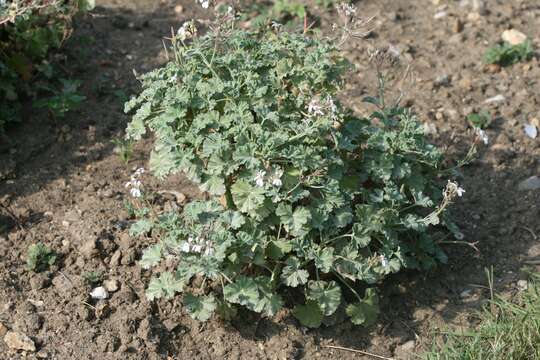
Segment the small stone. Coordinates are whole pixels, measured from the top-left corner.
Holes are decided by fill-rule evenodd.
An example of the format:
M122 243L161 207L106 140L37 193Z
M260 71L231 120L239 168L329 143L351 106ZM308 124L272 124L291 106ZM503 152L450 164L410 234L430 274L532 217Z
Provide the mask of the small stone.
M414 353L414 349L416 345L415 341L414 340L410 340L401 345L397 346L395 350L394 351L394 357L397 359L412 359Z
M444 18L449 14L445 11L440 11L438 12L434 15L434 19L437 20Z
M504 95L500 94L493 97L489 98L484 101L485 104L489 104L493 103L504 102L506 99Z
M33 291L34 290L39 290L47 287L50 285L50 281L48 277L46 275L42 274L35 274L30 280L30 285Z
M502 68L501 67L499 64L489 64L485 66L485 71L489 73L494 74L500 72Z
M96 287L90 292L90 296L94 299L100 300L104 300L108 298L108 294L107 290L103 287Z
M118 244L121 249L122 250L126 250L130 248L131 247L132 241L131 236L127 233L122 233L119 238L118 240Z
M389 12L387 15L388 19L393 22L400 20L400 18L401 18L399 14L395 12Z
M485 2L485 0L472 0L472 6L475 11L482 15L486 14L487 10Z
M118 266L120 263L121 257L122 255L120 250L116 250L111 257L110 262L109 260L109 265L113 267Z
M95 314L98 319L101 319L106 317L110 314L111 310L110 306L105 302L104 301L100 301L96 304L95 309Z
M48 352L44 350L40 350L40 351L36 353L36 357L42 359L47 359L49 357Z
M119 281L115 279L112 279L104 281L104 288L109 292L114 292L118 291L119 287Z
M130 265L134 263L136 259L136 253L134 249L132 248L130 248L122 254L121 264L124 265Z
M42 307L44 304L45 303L41 300L27 299L28 302L35 307Z
M465 299L471 297L473 292L472 291L471 289L467 289L465 290L460 293L460 297L463 299Z
M523 291L528 289L528 281L524 280L519 280L517 283L517 288L518 286L519 290Z
M164 321L163 320L163 324L167 331L171 332L180 325L179 324L179 323L171 319L168 319Z
M467 19L472 22L476 22L480 20L481 18L481 17L480 13L476 12L472 12L467 15Z
M435 79L434 84L437 87L447 86L450 84L451 80L450 76L446 74L441 74L443 75L440 75Z
M524 130L526 134L529 138L535 139L538 135L538 132L537 127L531 124L527 124L524 126Z
M18 332L8 331L4 337L4 341L10 349L28 351L32 352L36 351L35 345L32 339L31 339L26 335Z
M523 43L527 40L527 36L519 31L514 29L509 29L511 30L505 30L501 35L502 40L510 44L511 45L519 45Z
M101 194L103 197L108 198L112 198L115 194L113 190L111 189L105 189Z
M95 238L94 238L87 240L79 249L79 251L82 255L88 259L90 259L94 257L98 254L97 244Z
M459 81L459 86L464 89L467 90L472 90L473 86L472 86L473 84L471 79L467 77L465 77Z
M4 337L4 336L8 331L7 327L2 323L0 323L0 337Z
M518 188L518 190L523 191L535 190L540 189L540 178L537 176L532 176L523 181L519 183Z
M459 33L462 31L463 31L464 26L462 21L458 18L457 19L456 18L452 24L452 31L455 33Z

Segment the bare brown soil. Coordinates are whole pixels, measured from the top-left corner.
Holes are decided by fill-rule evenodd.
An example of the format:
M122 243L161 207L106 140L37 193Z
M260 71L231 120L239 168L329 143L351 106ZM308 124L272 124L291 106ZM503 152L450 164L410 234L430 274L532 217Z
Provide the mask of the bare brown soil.
M88 99L81 108L55 123L45 113L29 108L21 125L8 131L11 142L0 145L0 324L32 337L38 349L35 353L14 352L0 340L0 360L45 357L57 359L362 359L360 354L328 347L335 346L357 349L388 357L404 358L432 345L433 332L445 326L469 326L475 323L473 313L489 298L484 267L494 266L496 290L508 296L518 291L517 282L524 276L521 270L528 261L540 259L540 190L518 191L517 183L540 172L540 139L527 138L523 130L524 123L540 116L540 68L538 51L533 60L496 71L487 71L480 60L486 49L500 39L501 31L513 27L527 34L540 50L540 3L535 0L508 1L486 0L486 13L476 14L470 6L461 7L457 1L407 0L361 0L356 3L362 14L376 16L373 36L346 46L348 57L358 66L342 99L361 114L369 110L358 99L374 91L373 69L368 66L367 48L392 44L415 69L415 83L404 99L430 127L433 141L448 152L451 163L464 155L474 135L465 118L472 111L487 110L495 117L487 132L491 142L480 150L477 161L461 169L460 183L468 192L452 209L468 243L477 243L479 253L464 245L448 244L449 263L427 274L413 272L395 276L380 286L383 301L380 322L371 328L356 327L346 321L316 330L303 329L287 310L268 320L246 312L229 324L215 319L203 324L190 319L177 300L148 303L143 292L151 274L136 264L146 244L126 235L130 220L122 202L128 198L123 185L134 166L145 165L149 144L138 144L132 162L126 166L114 152L113 138L121 137L128 118L122 111L122 99L115 90L138 91L132 70L143 73L166 61L161 38L187 19L207 16L192 0L101 0L92 15L78 21L74 36L66 46L65 68L84 83L82 92ZM24 268L28 245L41 241L61 255L58 262L49 271L37 274ZM106 280L117 280L120 288L105 302L92 301L83 273L100 270ZM196 188L180 177L159 185L161 189L180 191L189 199L198 196ZM335 13L321 14L321 27L329 29ZM506 100L486 105L485 100L501 93ZM437 20L433 15L444 10L447 15ZM174 11L176 4L184 7L179 14Z

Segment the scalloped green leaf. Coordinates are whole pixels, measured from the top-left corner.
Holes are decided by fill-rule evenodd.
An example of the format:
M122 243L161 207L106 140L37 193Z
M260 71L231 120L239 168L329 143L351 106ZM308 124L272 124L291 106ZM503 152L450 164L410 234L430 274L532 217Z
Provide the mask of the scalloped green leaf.
M299 305L295 306L293 310L293 314L300 322L304 326L311 328L318 328L321 324L324 316L323 312L316 301L308 300L305 305Z

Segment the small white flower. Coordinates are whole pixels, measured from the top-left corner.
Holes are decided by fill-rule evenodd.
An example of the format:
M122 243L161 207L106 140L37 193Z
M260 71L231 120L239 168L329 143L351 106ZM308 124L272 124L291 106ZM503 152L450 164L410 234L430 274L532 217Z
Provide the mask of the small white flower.
M343 3L341 3L337 5L337 7L338 11L344 13L347 17L353 16L355 15L357 10L355 6L351 4Z
M271 27L275 30L279 30L283 26L282 24L275 21L272 21L271 23Z
M380 255L379 259L380 257L381 266L386 269L387 268L389 267L389 263L387 259L384 255Z
M140 181L141 180L135 179L130 182L132 187L136 188L140 188L142 186L142 182Z
M204 9L208 9L210 4L210 0L198 0L198 2Z
M481 128L476 128L476 132L479 139L482 140L485 145L488 145L489 141L489 139L487 135L484 130L480 129Z
M193 251L191 252L200 253L202 250L202 246L200 245L193 245L191 250Z
M197 32L194 21L190 20L191 21L187 21L178 29L177 33L177 37L182 41L186 41L185 40L193 37Z
M204 255L208 256L212 256L214 252L214 249L211 247L206 247L205 252L204 250Z
M273 186L280 187L282 186L282 182L281 178L283 175L283 170L279 168L277 168L273 173L270 180Z
M466 192L463 188L458 186L457 190L456 191L456 192L458 196L458 197L462 197L465 192Z
M142 194L141 193L140 189L136 188L132 188L131 190L130 188L130 193L132 197L136 198L140 198Z
M261 170L257 172L254 179L257 186L260 187L264 187L264 180L266 173L266 171Z
M320 116L324 115L323 107L321 105L317 99L312 99L308 105L308 114L311 116Z
M181 252L188 253L190 252L190 247L189 243L184 243L181 247L180 250ZM189 242L189 238L188 241Z

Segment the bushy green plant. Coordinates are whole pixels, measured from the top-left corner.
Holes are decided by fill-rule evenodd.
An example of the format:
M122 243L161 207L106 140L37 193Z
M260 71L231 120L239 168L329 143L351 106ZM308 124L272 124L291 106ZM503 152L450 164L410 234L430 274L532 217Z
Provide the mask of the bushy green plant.
M45 245L41 243L37 243L29 246L27 254L27 269L33 271L39 272L47 270L51 266L55 263L57 257L53 250L52 250Z
M362 287L372 286L390 274L405 269L428 269L447 257L428 233L429 228L444 222L444 208L461 189L451 182L444 191L437 179L442 154L425 139L423 130L412 113L402 108L380 108L368 118L357 118L334 98L343 84L342 76L351 67L330 42L293 34L267 31L253 32L222 27L188 44L184 40L195 32L192 24L186 24L173 39L174 59L161 68L141 76L142 92L126 104L126 112L136 111L127 129L128 139L139 140L149 131L156 137L149 164L154 174L161 178L174 173L183 173L205 193L207 200L192 201L181 211L157 215L151 211L132 226L132 235L153 233L161 240L145 251L141 261L142 266L149 269L171 255L177 259L177 270L163 272L149 283L147 294L149 299L170 298L177 292L184 292L184 305L194 318L206 321L215 310L225 316L237 304L270 317L285 305L284 294L288 292L295 306L293 313L305 326L316 327L342 308L355 324L370 324L376 319L377 293L370 287L361 297ZM137 206L145 208L144 195L136 191ZM141 189L140 178L136 175L128 185ZM194 277L200 280L198 289L187 289ZM384 103L376 98L368 98L371 103Z
M512 65L519 62L524 61L530 60L534 54L531 41L527 39L524 43L516 45L512 45L505 42L501 44L495 46L488 49L484 57L484 62L487 64L497 64L501 66L507 66Z
M50 77L50 67L44 62L51 50L58 49L71 32L71 19L79 11L92 9L94 0L53 0L16 0L0 2L0 131L3 131L4 125L18 120L19 97L34 93L31 81L40 73Z

